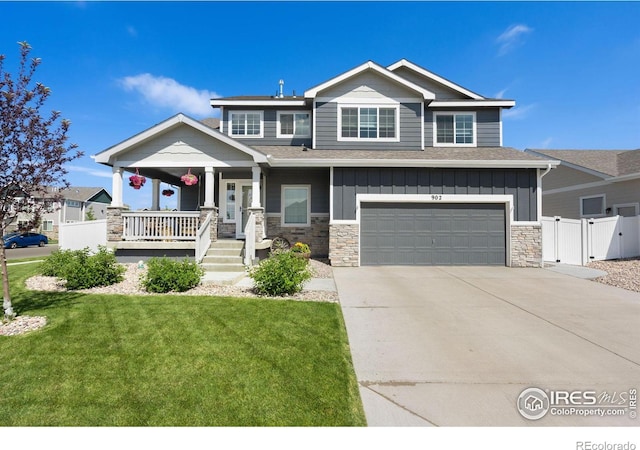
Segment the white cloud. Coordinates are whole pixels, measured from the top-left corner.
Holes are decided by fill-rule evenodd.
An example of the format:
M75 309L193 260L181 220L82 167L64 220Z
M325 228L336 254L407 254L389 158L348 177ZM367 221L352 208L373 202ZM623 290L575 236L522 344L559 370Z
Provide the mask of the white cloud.
M85 173L92 176L106 178L112 178L112 174L111 171L101 170L95 168L77 165L67 165L66 167L69 171L76 172L80 172Z
M169 109L173 112L182 112L199 116L209 116L213 112L209 102L211 98L218 97L215 92L204 90L198 90L192 87L185 86L170 78L145 73L137 75L125 77L119 80L121 85L125 90L138 92L148 103L157 107Z
M531 104L523 106L517 106L511 109L503 110L502 115L502 119L514 119L514 120L526 118L531 111L538 105L535 104Z
M508 27L496 40L500 47L498 52L499 56L507 54L522 42L524 36L532 32L533 29L523 24L515 24Z
M503 99L504 97L504 95L508 89L509 88L505 88L495 94L494 98L499 99Z

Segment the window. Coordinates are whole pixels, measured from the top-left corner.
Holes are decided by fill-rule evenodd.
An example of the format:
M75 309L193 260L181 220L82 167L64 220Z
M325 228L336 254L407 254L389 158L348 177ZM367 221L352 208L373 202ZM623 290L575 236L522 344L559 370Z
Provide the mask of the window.
M625 217L629 217L638 215L639 205L638 203L629 203L625 204L618 204L614 205L614 215L619 215Z
M278 126L277 137L311 137L310 122L310 113L306 112L278 112Z
M262 111L258 111L254 112L230 112L230 136L251 137L255 137L257 138L262 137L262 129L263 115Z
M80 208L81 204L79 201L71 200L67 200L66 202L68 207L71 207Z
M465 146L471 146L475 145L475 113L435 113L435 145L456 146L456 145Z
M291 185L289 186L282 186L282 226L310 226L310 186L306 185Z
M597 195L599 196L581 197L580 200L580 212L581 216L586 217L603 216L605 213L605 195Z
M226 204L225 219L228 221L235 221L235 198L236 194L235 189L235 183L226 183Z
M44 220L42 224L42 231L47 232L52 232L53 230L53 221L51 220Z
M346 106L340 107L339 130L339 140L398 140L398 106L388 107L369 106L365 107Z

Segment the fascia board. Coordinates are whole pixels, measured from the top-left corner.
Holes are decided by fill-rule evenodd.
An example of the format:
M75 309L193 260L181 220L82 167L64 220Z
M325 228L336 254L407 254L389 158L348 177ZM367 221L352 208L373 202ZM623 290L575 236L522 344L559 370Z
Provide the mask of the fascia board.
M462 100L458 101L433 101L427 105L430 107L471 107L475 108L480 107L495 107L510 108L515 106L515 101L513 100L476 101L477 100Z
M330 87L338 84L358 74L370 69L375 71L383 76L392 80L412 90L420 93L425 100L430 99L435 99L435 94L403 78L371 61L369 61L361 65L308 90L304 94L305 98L315 98L318 94L320 92Z
M477 100L481 100L485 98L469 90L429 71L405 59L403 59L387 67L388 70L393 71L400 67L406 67L430 79L446 86L462 94Z
M210 101L210 105L215 108L215 107L226 106L306 106L306 99L294 100L280 100L276 99L272 100L214 100L216 99Z
M477 168L552 168L558 165L558 161L532 161L510 160L440 160L386 159L382 160L358 159L304 159L286 158L278 159L274 158L270 155L267 155L270 166L275 167L422 167Z

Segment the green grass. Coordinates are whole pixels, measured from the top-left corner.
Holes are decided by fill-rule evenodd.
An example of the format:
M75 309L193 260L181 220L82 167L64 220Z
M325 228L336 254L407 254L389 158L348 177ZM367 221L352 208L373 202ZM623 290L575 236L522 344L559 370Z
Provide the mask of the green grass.
M46 293L25 291L24 279L36 273L37 263L9 267L15 311L21 315L46 315L49 321L45 329L19 336L0 336L0 387L0 423L5 426L361 426L365 422L340 309L336 304L211 297L86 295L75 293Z

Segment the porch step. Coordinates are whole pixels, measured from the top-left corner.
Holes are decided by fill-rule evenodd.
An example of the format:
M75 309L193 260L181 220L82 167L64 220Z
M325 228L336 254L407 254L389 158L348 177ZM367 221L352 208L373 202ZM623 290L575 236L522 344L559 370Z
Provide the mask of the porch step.
M243 263L244 241L232 239L220 239L212 243L205 256L202 261L201 266L205 272L203 282L222 284L234 284L245 276L246 272L246 268Z

